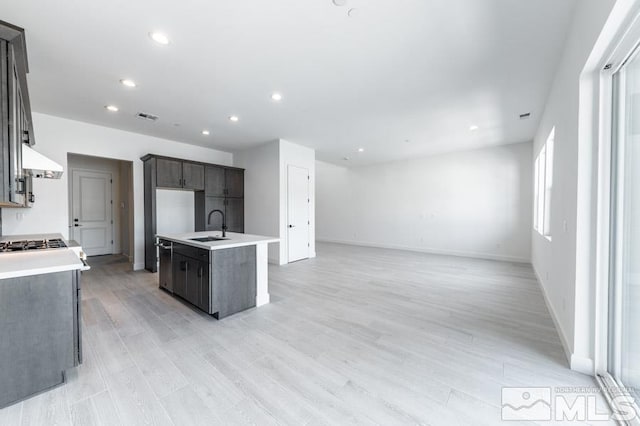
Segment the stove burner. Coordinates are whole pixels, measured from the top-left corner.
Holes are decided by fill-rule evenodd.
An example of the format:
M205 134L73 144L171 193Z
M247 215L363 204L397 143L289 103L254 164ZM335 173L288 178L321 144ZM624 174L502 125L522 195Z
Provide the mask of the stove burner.
M32 250L40 250L51 249L66 248L66 245L62 239L43 239L41 240L29 240L7 241L0 242L0 253L9 252L14 252Z

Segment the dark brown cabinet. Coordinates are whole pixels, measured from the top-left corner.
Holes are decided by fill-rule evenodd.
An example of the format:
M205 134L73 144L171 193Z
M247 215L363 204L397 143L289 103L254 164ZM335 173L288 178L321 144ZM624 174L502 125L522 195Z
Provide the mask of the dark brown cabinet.
M180 161L159 158L157 161L157 167L156 171L157 175L157 186L163 188L182 188L182 162Z
M236 169L225 169L226 197L235 198L244 198L244 170Z
M209 267L210 264L209 251L180 244L174 244L173 249L173 259L161 259L161 268L168 267L163 263L168 260L173 271L173 293L203 310L210 311L210 288L209 284L210 280Z
M184 162L183 165L183 188L196 191L200 191L205 189L205 168L203 165L199 164Z
M227 231L231 232L244 233L244 200L239 198L206 197L205 210L206 216L204 221L208 220L209 213L214 210L220 210L225 213ZM211 231L222 230L222 217L218 214L212 214L210 223L206 222L202 230Z
M244 233L244 169L204 163L149 154L141 158L144 163L144 199L145 221L145 269L155 273L158 268L158 257L162 255L156 245L157 224L156 197L156 188L192 191L194 195L194 207L195 231L218 230L222 229L222 217L218 214L212 215L211 225L207 225L207 218L210 211L217 209L223 211L227 222L227 230L231 232Z
M162 158L158 158L156 166L156 187L165 188L195 190L204 190L204 166L200 164L177 160Z
M24 30L7 23L0 21L0 172L0 207L25 207L30 205L29 201L27 185L28 178L25 174L22 167L22 144L30 145L34 144L31 114L26 76L28 69Z
M227 231L233 232L244 233L244 200L240 198L226 198L225 212L227 224Z
M206 169L206 177L205 192L207 196L216 197L224 197L226 188L225 177L225 169L220 167L208 166Z
M160 260L160 270L171 270L173 283L172 289L165 287L160 282L160 286L218 319L225 317L256 306L256 284L257 280L256 259L256 245L216 250L208 250L177 242L172 242L172 257L162 256Z
M244 170L240 169L215 167L210 166L206 168L206 177L205 192L207 196L215 197L244 198Z

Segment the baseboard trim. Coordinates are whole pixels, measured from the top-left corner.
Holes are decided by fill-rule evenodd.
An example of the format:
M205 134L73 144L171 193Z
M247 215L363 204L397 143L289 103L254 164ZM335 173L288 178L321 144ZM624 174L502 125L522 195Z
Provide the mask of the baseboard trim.
M133 266L133 270L135 271L139 271L145 269L145 265L144 262L142 263L134 263Z
M574 354L572 354L570 361L570 368L575 371L591 376L595 376L595 364L593 360L589 358L579 357Z
M340 240L320 238L316 238L316 242L321 242L366 247L389 249L425 253L429 254L444 255L491 260L530 264L531 260L527 258L482 253L446 250L427 248L376 243L363 242L346 240Z
M543 296L544 301L551 316L552 320L560 338L565 354L567 361L573 370L573 354L571 350L571 347L564 331L560 324L557 314L548 296L546 289L540 276L534 265L532 265L532 268L536 277L537 282Z

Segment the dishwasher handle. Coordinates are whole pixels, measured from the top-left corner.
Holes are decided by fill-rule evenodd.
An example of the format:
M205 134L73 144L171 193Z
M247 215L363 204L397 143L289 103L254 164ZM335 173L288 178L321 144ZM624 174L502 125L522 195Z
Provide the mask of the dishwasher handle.
M166 245L162 243L158 242L159 243L155 243L155 246L161 249L166 250L172 250L173 248L173 244L171 243L168 244L170 245Z

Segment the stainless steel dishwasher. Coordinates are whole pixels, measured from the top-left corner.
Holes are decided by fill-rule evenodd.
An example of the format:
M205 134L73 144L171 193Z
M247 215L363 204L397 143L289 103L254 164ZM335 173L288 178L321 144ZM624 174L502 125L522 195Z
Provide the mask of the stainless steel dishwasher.
M172 269L173 247L173 243L167 240L159 239L156 245L158 247L159 255L158 253L159 261L159 287L173 293L173 280Z

